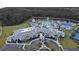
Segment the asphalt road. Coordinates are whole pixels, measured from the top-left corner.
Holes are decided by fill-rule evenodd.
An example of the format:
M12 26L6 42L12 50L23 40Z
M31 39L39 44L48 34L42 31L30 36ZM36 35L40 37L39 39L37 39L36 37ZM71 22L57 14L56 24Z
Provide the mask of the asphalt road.
M22 49L23 45L11 44L7 44L2 48L1 47L0 51L22 51Z

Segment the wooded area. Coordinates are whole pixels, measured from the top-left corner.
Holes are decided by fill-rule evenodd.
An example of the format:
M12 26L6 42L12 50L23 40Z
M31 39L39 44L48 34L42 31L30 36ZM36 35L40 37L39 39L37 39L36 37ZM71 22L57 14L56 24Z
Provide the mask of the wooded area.
M79 18L79 8L74 7L72 8L71 8L67 7L69 8L65 7L8 7L0 9L0 21L1 21L3 26L16 25L17 25L23 22L28 20L29 18L34 17L49 17L62 18L66 18L78 20Z

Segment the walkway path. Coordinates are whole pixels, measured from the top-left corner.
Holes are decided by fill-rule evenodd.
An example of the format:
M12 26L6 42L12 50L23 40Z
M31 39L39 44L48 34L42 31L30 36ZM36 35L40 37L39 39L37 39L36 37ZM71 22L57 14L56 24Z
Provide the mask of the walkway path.
M31 41L29 44L29 46L30 50L34 50L34 51L38 50L47 49L50 51L52 50L45 45L45 41L50 41L54 46L54 50L58 51L65 50L63 48L58 41L59 40L56 41L52 39L46 38L41 34L40 33L40 37L36 39ZM39 41L41 43L41 47L37 49L34 48L34 45L36 41Z

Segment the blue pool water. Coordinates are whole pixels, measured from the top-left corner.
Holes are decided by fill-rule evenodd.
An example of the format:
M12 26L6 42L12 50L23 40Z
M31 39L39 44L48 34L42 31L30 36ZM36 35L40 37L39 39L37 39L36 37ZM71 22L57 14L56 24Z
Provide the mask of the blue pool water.
M71 38L76 39L74 40L79 40L79 28L77 29L72 33Z
M79 33L76 33L74 38L78 39L79 41Z
M44 23L43 21L41 25L43 26L50 27L50 25L51 27L50 22L44 21Z
M40 25L43 26L50 27L50 25L51 27L50 22L46 21L42 21ZM32 22L32 26L38 26L39 24L35 22Z
M32 22L32 26L38 26L38 23L34 22Z

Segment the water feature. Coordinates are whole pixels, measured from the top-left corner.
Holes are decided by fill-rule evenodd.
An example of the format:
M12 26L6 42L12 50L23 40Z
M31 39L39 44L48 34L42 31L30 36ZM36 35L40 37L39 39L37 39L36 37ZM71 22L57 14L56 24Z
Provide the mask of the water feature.
M79 41L79 28L78 28L71 34L71 38Z

